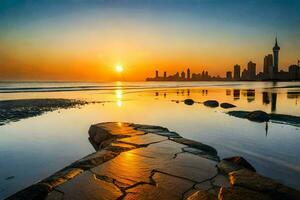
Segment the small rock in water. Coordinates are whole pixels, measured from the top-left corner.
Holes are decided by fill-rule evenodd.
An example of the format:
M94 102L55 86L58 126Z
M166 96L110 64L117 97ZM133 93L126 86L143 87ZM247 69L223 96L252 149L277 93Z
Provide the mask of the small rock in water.
M270 120L270 116L265 112L260 110L257 111L254 111L249 113L249 114L245 117L249 120L257 122L266 122Z
M193 105L195 103L193 99L185 99L184 102L186 105Z
M16 178L13 176L8 176L10 177L6 177L5 180L10 180Z
M203 103L205 106L212 107L218 107L219 106L219 102L215 100L208 100Z
M220 106L225 109L236 107L235 105L228 103L221 103Z

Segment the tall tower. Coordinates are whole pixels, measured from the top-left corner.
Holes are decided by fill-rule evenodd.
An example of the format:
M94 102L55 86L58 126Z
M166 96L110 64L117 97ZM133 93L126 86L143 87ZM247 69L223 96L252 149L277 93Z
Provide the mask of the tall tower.
M274 63L273 70L273 74L274 76L277 72L278 73L279 56L280 47L278 46L277 39L277 35L275 41L275 46L273 48L273 56L274 60L273 65Z
M190 79L191 78L190 73L190 69L188 67L187 72L187 79Z
M235 80L239 80L240 78L240 73L241 69L240 65L236 64L235 66L234 64L234 78Z

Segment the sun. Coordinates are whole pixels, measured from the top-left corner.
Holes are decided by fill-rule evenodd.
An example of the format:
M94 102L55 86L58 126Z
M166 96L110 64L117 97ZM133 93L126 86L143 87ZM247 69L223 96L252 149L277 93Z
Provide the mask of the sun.
M115 68L116 72L120 73L123 72L124 69L123 66L119 65L118 64Z

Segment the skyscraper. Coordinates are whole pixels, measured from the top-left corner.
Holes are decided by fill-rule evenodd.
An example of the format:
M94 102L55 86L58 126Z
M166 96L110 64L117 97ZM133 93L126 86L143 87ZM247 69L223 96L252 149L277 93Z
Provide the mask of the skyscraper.
M274 59L273 66L273 70L272 74L274 75L278 73L279 56L280 47L278 45L277 38L276 36L275 42L275 46L273 48L273 55Z
M190 79L191 77L190 73L190 69L188 67L187 72L187 79Z
M248 74L248 79L250 80L254 80L256 77L256 64L251 61L248 63L248 67L247 71L248 73L247 76Z
M227 71L226 74L226 79L228 80L232 80L232 72L231 71Z
M235 66L234 64L234 78L235 80L239 80L240 78L240 72L241 68L240 65L236 64Z
M184 79L185 79L185 74L184 70L181 74L181 78Z
M268 74L269 76L271 71L269 70L272 70L273 64L273 55L271 54L269 54L264 57L264 62L263 71L264 75L268 76Z
M167 77L167 73L165 71L164 73L164 79L168 78Z
M157 73L159 73L157 69L156 71L156 76L154 77L158 78L159 74Z

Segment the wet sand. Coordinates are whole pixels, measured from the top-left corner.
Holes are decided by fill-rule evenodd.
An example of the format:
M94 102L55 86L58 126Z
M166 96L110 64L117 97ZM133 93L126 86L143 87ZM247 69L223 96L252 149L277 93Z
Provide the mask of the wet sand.
M19 120L40 115L44 113L54 111L60 109L66 109L84 105L90 103L96 103L94 102L89 102L80 100L68 99L19 99L17 100L12 100L0 101L0 126L12 122L19 121Z

